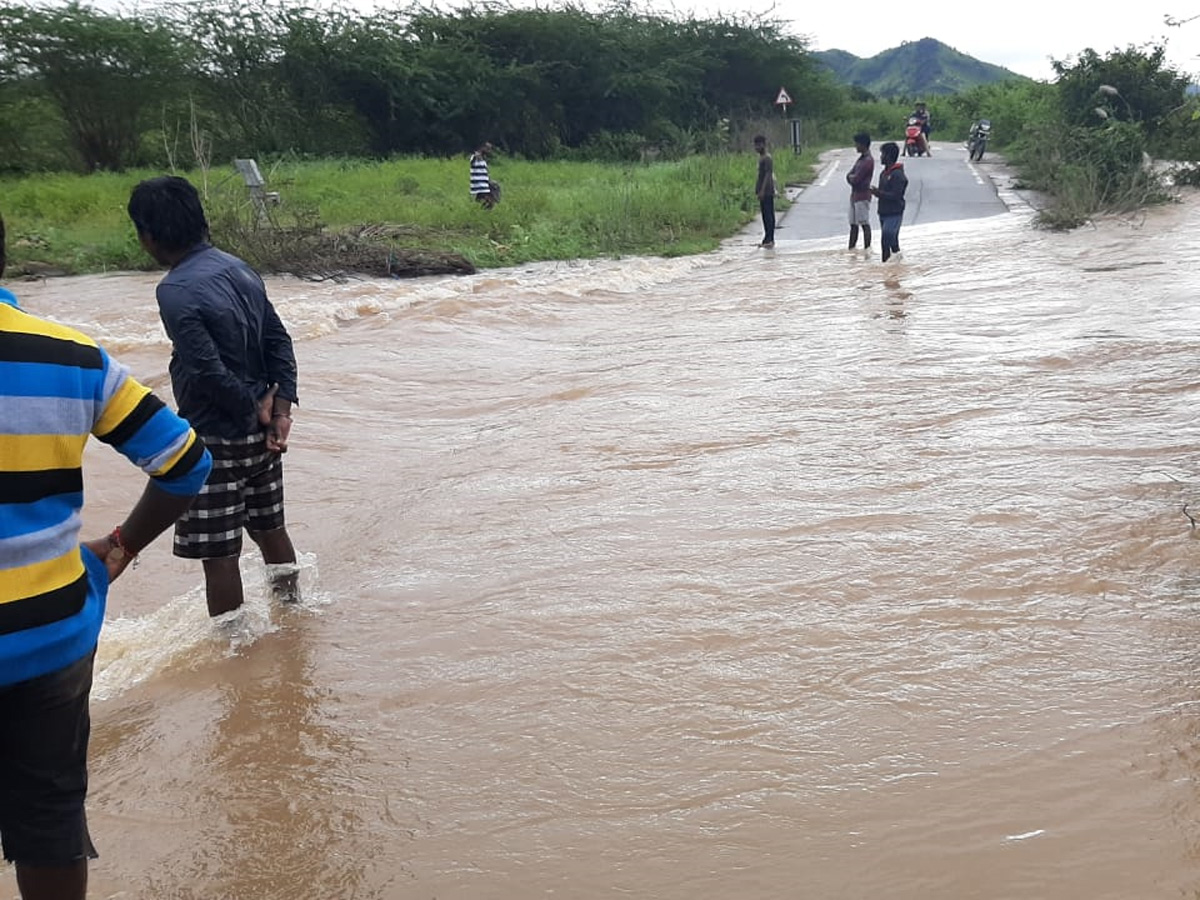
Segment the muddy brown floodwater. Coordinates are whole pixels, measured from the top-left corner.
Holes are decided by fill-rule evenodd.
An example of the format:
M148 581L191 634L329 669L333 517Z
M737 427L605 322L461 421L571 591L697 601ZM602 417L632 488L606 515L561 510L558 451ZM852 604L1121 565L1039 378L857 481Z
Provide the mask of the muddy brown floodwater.
M97 665L90 820L101 857L92 867L92 898L370 898L408 900L887 898L891 900L1167 900L1200 892L1200 559L1185 504L1198 505L1196 406L1200 308L1200 202L1188 202L1064 235L1034 232L1025 213L903 231L905 261L885 267L828 241L798 242L765 258L746 238L704 257L549 264L454 279L316 284L274 279L272 295L297 340L302 400L287 461L291 531L303 554L304 604L281 610L265 601L258 560L246 559L250 602L232 622L207 621L197 566L173 560L162 540L114 588ZM85 328L167 396L167 347L153 303L153 275L121 275L14 285L26 308ZM100 444L89 450L87 532L100 535L124 514L141 481L125 462ZM2 871L0 897L16 896L11 870Z

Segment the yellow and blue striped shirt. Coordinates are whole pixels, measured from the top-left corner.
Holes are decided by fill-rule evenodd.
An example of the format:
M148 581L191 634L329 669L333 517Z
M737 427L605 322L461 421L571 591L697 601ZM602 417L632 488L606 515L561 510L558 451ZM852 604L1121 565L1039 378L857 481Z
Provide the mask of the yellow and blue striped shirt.
M211 468L211 457L189 424L129 375L128 370L83 333L27 314L11 304L0 303L0 685L11 684L50 672L83 658L95 645L103 619L109 577L101 561L78 544L83 496L82 456L89 434L111 445L146 472L164 492L194 496L204 484Z

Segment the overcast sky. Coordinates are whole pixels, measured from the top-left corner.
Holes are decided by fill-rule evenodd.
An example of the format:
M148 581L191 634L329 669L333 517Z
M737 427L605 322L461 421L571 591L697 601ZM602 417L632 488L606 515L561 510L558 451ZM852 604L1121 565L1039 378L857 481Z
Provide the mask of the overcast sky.
M879 5L830 2L817 4L800 0L782 0L774 7L778 16L793 23L795 33L808 35L815 50L842 49L866 58L906 41L932 37L968 55L1037 79L1052 79L1051 58L1066 59L1089 47L1103 55L1113 49L1152 42L1166 44L1169 62L1189 74L1200 70L1200 19L1174 28L1164 23L1167 15L1181 20L1200 13L1199 0L1086 3L1081 0L1011 0L995 4L958 0L945 0Z
M1009 0L1000 4L975 0L918 0L908 3L856 3L840 0L635 0L635 7L670 13L709 16L720 13L770 17L787 22L792 34L809 38L811 50L841 49L866 58L906 42L930 36L972 57L1031 77L1048 80L1053 77L1049 59L1068 59L1089 47L1101 54L1133 44L1166 43L1169 63L1187 74L1200 74L1200 0L1114 0L1086 3L1081 0ZM93 5L107 10L154 6L154 0L93 0ZM365 11L407 5L390 0L348 0L340 5ZM515 0L512 5L554 7L554 0ZM1199 18L1180 27L1169 27L1164 20L1168 15L1178 19ZM464 3L434 0L429 5L448 10ZM603 0L584 0L586 8L602 8Z
M774 3L749 0L652 0L651 8L689 10L705 15L715 12L736 12L772 16L790 23L792 33L809 38L811 50L841 49L865 58L907 42L930 36L968 55L1031 77L1048 80L1054 76L1049 59L1067 59L1090 47L1102 55L1113 49L1153 42L1167 45L1169 62L1188 74L1200 71L1200 19L1180 27L1167 27L1165 16L1181 19L1200 14L1200 0L1140 0L1085 3L1081 0L1007 0L998 4L971 0L918 0L906 3L855 3L844 0L778 0Z

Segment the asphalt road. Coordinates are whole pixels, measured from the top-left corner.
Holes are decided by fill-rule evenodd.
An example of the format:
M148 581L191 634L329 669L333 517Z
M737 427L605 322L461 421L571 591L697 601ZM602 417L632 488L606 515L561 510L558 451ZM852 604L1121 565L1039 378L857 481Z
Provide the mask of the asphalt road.
M996 186L988 175L989 162L971 163L963 143L933 142L931 157L901 158L909 183L906 195L905 226L984 217L1006 212L1008 208L998 195ZM815 180L795 194L792 205L780 219L776 237L776 243L846 235L848 230L849 187L844 178L857 156L853 147L827 153ZM877 163L872 184L877 183L880 166L878 159L879 143L875 142L871 149ZM872 225L878 225L874 200L871 213ZM752 228L756 234L762 232L759 224Z

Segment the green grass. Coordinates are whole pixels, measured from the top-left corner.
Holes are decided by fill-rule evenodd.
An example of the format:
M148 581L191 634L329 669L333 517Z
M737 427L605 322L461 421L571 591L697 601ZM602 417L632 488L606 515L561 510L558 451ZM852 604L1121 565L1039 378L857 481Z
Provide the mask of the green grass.
M394 246L459 253L481 268L516 265L533 261L637 255L675 256L711 250L758 215L753 189L757 160L752 154L727 154L645 165L494 159L491 176L503 186L502 202L488 212L467 195L467 159L400 158L386 161L346 160L259 162L270 189L280 192L283 203L274 214L282 224L316 221L330 232L375 224L390 225ZM139 246L124 210L130 190L140 179L162 173L140 171L81 175L59 174L0 180L0 212L7 220L10 274L47 271L77 274L154 267ZM230 166L184 174L201 188L215 226L222 208L245 203L245 190ZM781 149L775 156L779 182L810 181L815 152L797 156ZM214 241L220 245L223 237L214 226Z

